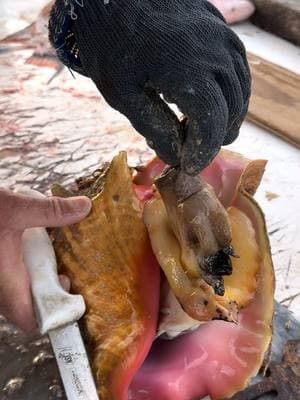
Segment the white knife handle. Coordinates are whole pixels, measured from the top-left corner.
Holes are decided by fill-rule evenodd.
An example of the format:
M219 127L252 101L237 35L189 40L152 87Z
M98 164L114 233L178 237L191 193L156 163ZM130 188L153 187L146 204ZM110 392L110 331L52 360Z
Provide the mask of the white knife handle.
M73 322L81 318L85 311L85 304L82 295L72 295L66 292L61 286L58 279L56 257L50 238L44 228L28 228L23 235L23 252L24 262L28 269L30 277L31 283L32 294L36 310L37 317L41 333L44 334L51 330L59 327L68 323ZM26 191L26 194L31 195L41 196L41 194L33 191Z

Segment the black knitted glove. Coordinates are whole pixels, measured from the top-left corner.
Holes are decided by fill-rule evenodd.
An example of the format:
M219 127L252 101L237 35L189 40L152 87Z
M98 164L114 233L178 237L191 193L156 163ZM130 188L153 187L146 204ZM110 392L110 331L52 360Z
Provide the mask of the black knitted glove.
M63 63L75 70L91 78L110 105L128 117L134 127L146 138L148 143L167 164L180 165L188 174L195 174L209 164L223 145L231 143L237 136L248 107L250 91L250 76L244 48L240 40L226 24L220 13L208 1L198 0L56 0L49 22L50 39ZM186 118L181 123L160 96L161 94L168 103L175 103Z

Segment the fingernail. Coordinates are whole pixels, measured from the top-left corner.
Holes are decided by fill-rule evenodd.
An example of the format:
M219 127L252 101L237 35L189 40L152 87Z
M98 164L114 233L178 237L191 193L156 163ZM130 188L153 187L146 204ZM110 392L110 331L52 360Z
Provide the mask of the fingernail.
M92 206L92 202L91 201L88 197L82 196L78 197L68 199L71 201L73 210L74 212L79 214L83 214L87 215L90 211Z

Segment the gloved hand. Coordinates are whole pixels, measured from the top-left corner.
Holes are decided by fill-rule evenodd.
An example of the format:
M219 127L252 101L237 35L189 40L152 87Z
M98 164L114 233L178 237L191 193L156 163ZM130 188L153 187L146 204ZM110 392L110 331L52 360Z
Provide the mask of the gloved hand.
M56 49L59 57L67 66L91 78L109 104L127 117L138 132L145 136L149 144L165 162L173 166L181 164L184 171L189 174L196 174L210 163L222 146L230 143L237 137L239 129L247 111L250 92L250 76L244 48L240 40L226 24L220 13L207 1L197 0L56 0L49 22L50 40ZM176 104L186 118L181 123L161 98L161 93L167 102Z

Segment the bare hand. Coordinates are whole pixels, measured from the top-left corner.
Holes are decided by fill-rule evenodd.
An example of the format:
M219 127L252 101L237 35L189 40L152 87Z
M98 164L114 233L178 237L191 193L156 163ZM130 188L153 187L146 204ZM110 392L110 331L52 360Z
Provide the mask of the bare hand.
M75 223L82 219L89 213L91 206L90 200L84 197L77 197L65 199L56 197L42 198L35 198L27 195L17 194L9 190L0 188L0 312L13 323L26 331L32 330L37 327L33 311L29 277L27 270L23 262L22 249L22 236L24 229L32 227L51 227L67 225ZM61 277L62 286L67 288L68 284L66 277Z

